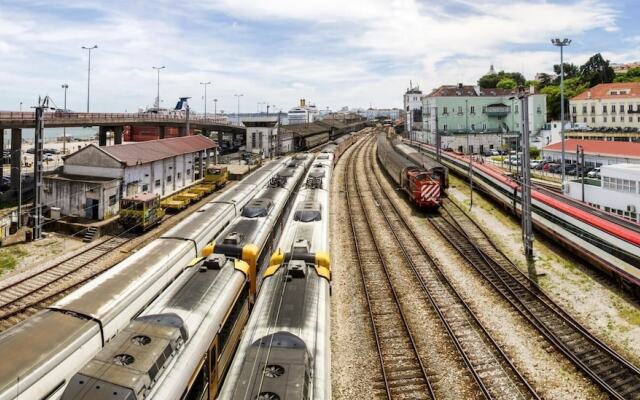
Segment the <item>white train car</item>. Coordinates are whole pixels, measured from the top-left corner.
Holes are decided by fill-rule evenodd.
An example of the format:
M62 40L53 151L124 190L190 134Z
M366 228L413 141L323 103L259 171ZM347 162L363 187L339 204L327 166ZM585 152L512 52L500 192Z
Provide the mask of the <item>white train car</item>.
M286 164L289 159L268 163L251 174L244 180L182 221L160 238L155 240L133 255L66 297L30 318L0 334L0 352L4 359L0 366L0 400L17 399L58 399L71 377L97 353L171 282L184 270L188 263L236 217L240 210L276 173L282 164Z
M317 156L308 173L304 188L299 191L295 205L279 244L279 250L274 254L266 271L259 295L222 389L219 399L327 399L331 397L330 362L330 291L329 228L330 187L333 162L333 154L324 153Z

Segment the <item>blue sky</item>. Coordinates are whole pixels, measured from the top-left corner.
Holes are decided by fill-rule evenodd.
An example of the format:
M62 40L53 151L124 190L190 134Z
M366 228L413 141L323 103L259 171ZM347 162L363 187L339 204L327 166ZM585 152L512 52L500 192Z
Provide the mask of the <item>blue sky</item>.
M208 91L208 110L213 111L213 98L218 98L218 110L236 111L235 93L242 93L241 111L256 111L258 102L266 102L286 111L303 97L323 108L401 106L402 93L411 79L427 91L441 84L474 83L493 63L497 69L520 71L530 78L537 72L550 72L559 55L548 39L558 36L571 37L574 43L567 49L567 61L581 63L598 51L614 62L640 61L640 30L635 23L640 16L637 0L567 0L563 1L499 0L341 0L240 0L124 1L54 0L0 1L0 110L17 110L22 100L25 108L35 103L38 96L48 94L62 107L62 83L69 83L68 109L83 110L86 106L86 53L80 46L99 45L92 57L92 111L134 111L153 102L157 83L153 65L167 65L161 74L161 94L165 106L174 104L179 96L190 96L193 109L203 111L203 90L199 82L213 81Z

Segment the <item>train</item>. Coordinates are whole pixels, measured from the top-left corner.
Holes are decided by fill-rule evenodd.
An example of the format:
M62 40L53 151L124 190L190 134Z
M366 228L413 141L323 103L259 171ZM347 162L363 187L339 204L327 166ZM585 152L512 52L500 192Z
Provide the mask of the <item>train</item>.
M0 352L5 360L0 365L0 400L21 398L26 399L58 399L72 376L114 338L177 277L185 270L191 261L239 215L241 209L291 160L287 157L281 160L269 162L232 188L206 204L162 235L145 246L134 254L64 298L0 334Z
M294 207L285 227L277 250L273 255L265 272L258 297L223 385L220 399L325 399L331 397L330 362L330 290L331 270L329 254L329 235L330 189L335 148L324 153L318 153L305 179L304 186L297 195Z
M366 128L360 131L346 134L330 142L322 148L321 153L331 153L334 164L339 160L344 151L348 148L364 134L371 128Z
M428 210L436 210L441 204L441 200L448 184L448 172L446 167L434 161L429 161L422 159L418 161L414 151L397 140L395 132L390 129L379 132L377 136L377 157L383 168L399 187L406 192L410 200L419 207Z
M563 246L612 277L620 286L640 297L640 226L580 203L563 195L535 186L532 191L532 216L534 227ZM519 184L494 167L479 163L473 163L474 186L486 193L494 200L519 216L521 201ZM466 175L469 168L468 159L462 156L446 152L441 152L441 162L454 172ZM423 151L433 156L436 149L429 145L421 144Z
M128 399L215 399L220 383L227 369L254 300L257 287L256 273L266 255L270 255L274 249L298 188L312 161L312 155L299 153L286 162L242 209L239 216L213 241L203 248L201 256L190 263L183 274L106 346L72 378L63 395L62 400L112 399L112 393L118 392ZM131 345L141 340L147 342L144 347Z

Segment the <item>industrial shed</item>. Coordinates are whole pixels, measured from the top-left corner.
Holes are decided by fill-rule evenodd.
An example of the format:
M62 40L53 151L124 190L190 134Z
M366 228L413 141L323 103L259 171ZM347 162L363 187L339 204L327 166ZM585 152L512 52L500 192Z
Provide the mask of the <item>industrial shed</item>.
M209 152L217 146L212 140L200 135L100 147L91 144L64 158L64 165L61 172L45 176L43 180L43 201L50 206L59 208L61 215L100 220L108 218L118 213L120 198L140 193L152 193L164 198L192 184L199 179L209 157Z

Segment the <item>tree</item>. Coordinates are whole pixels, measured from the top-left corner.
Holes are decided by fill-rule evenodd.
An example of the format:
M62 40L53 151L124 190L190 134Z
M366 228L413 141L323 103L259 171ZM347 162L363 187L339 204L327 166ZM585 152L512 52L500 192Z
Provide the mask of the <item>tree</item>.
M511 78L503 78L496 84L496 88L505 89L514 89L518 86L515 80Z
M640 82L640 67L635 67L637 68L632 68L627 71L626 73L616 74L615 79L614 77L614 82Z
M541 89L541 94L546 94L547 111L547 115L549 120L555 120L559 119L560 115L560 90L559 86L550 85Z
M540 149L534 146L533 146L529 148L530 159L533 160L535 160L539 158L541 153Z
M580 71L579 72L579 67L572 63L564 63L564 79L572 78L578 76ZM553 68L554 68L554 72L558 77L557 76L557 80L559 83L561 71L560 64L556 64Z
M553 79L552 75L546 73L542 73L537 76L539 77L538 84L538 88L541 89L545 87L553 84Z
M580 78L581 82L586 83L591 87L601 83L608 83L613 82L615 75L613 68L610 67L609 60L605 60L600 53L597 53L588 60L585 64L580 67Z
M516 87L525 84L526 80L524 76L520 73L516 72L507 72L501 71L496 74L487 74L482 77L478 80L478 85L482 88L496 88L498 83L502 80L506 78L512 79L516 83Z

